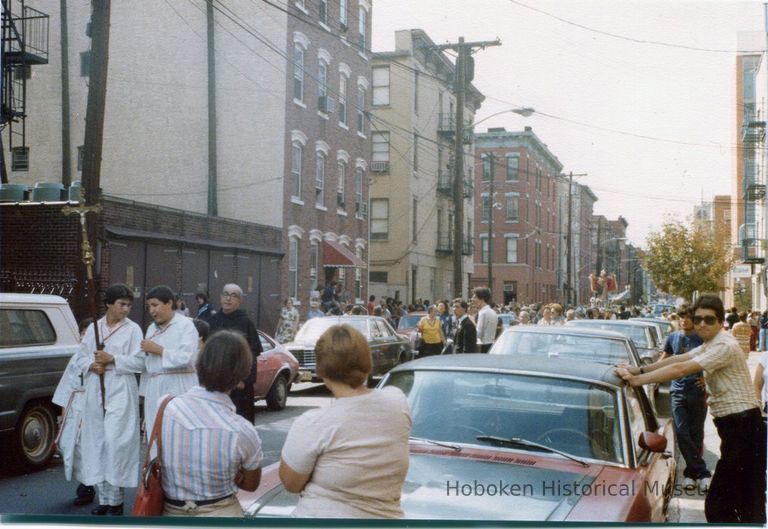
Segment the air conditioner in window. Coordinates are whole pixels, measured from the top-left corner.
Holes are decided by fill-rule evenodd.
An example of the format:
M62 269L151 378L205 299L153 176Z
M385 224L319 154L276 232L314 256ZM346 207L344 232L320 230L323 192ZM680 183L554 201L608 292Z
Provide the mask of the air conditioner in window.
M380 173L389 172L389 161L372 161L370 164L370 172Z

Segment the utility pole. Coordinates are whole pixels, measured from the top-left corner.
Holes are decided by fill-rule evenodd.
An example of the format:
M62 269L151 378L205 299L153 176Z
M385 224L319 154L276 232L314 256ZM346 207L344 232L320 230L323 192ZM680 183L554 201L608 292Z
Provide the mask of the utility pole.
M573 283L572 270L573 266L572 262L573 256L572 210L573 192L573 176L587 176L586 173L575 175L569 171L568 194L567 224L566 241L566 255L567 259L566 268L566 290L565 301L566 305L570 305L575 301L573 298Z
M496 157L494 152L487 152L485 156L489 164L489 200L488 223L488 250L487 254L488 262L488 287L493 294L493 227L494 197L495 171Z
M84 143L84 153L82 177L82 185L85 192L85 205L96 205L100 199L100 176L103 142L103 131L107 83L109 38L111 0L92 0L92 38L89 71L89 87L86 113ZM90 239L96 241L95 236ZM95 222L90 225L95 227Z
M459 42L437 46L437 50L451 49L458 52L455 66L456 76L455 94L456 98L456 116L454 146L453 187L454 213L454 238L453 271L454 293L455 297L464 297L463 286L463 254L464 188L463 146L464 132L464 105L467 83L472 81L473 71L471 53L474 48L484 49L489 46L497 46L502 44L498 38L494 41L465 42L463 37L459 37Z

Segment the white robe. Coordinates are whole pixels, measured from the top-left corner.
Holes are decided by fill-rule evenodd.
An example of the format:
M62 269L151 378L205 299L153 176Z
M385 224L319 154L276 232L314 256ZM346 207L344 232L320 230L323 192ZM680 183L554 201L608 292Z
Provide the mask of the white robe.
M160 356L143 352L130 358L121 358L116 361L118 367L142 371L139 391L144 397L144 416L147 439L151 433L161 398L165 395L180 395L198 384L195 366L198 351L199 335L191 319L182 315L175 314L163 331L154 323L148 327L145 337L163 347L163 352Z
M121 327L110 334L106 325L106 319L98 320L100 337L105 343L104 350L115 357L115 365L108 365L104 377L106 415L102 411L102 402L99 375L89 371L89 367L93 363L96 346L93 325L89 326L76 362L84 376L85 393L81 441L83 452L82 482L87 485L95 485L105 480L114 487L138 487L140 437L138 388L135 374L138 370L119 366L118 358L135 357L140 350L142 335L140 327L131 320L124 320Z
M62 457L64 468L65 477L68 482L74 477L77 481L82 482L82 446L80 442L80 434L85 392L80 370L77 364L77 354L74 354L70 359L52 398L52 402L61 407L64 411L57 440L57 448Z

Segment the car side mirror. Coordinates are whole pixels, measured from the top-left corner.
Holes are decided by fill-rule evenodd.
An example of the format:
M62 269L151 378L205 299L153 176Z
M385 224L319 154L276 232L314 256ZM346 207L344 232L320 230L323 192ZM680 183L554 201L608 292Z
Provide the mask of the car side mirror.
M667 445L667 441L666 437L654 432L647 431L640 434L638 441L640 447L656 453L661 453L665 451Z

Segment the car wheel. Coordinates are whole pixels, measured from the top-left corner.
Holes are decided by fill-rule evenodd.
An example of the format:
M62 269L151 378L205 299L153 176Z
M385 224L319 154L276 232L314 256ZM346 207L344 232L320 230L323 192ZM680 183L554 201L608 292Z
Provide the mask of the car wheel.
M56 420L52 406L40 402L27 404L23 411L15 429L14 447L20 464L29 469L39 469L44 467L53 455L53 448L56 432Z
M266 398L267 409L271 411L278 411L282 410L286 407L288 394L289 390L289 386L286 375L280 375L273 384Z

